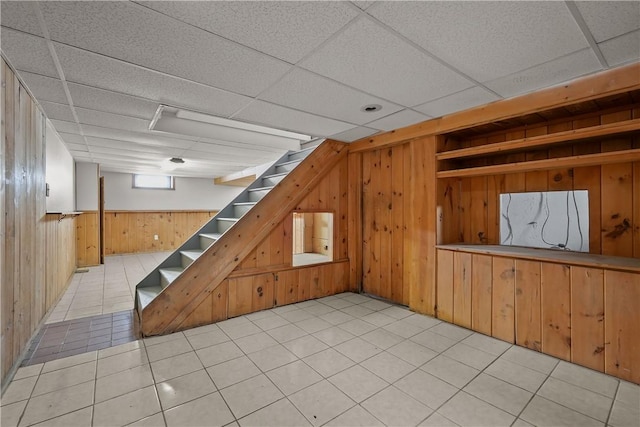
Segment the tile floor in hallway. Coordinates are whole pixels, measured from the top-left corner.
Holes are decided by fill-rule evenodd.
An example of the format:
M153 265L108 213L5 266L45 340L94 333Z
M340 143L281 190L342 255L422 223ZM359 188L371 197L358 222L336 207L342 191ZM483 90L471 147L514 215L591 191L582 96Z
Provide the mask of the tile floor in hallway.
M361 295L346 293L263 311L171 335L150 338L19 369L2 400L2 426L56 425L73 426L202 426L213 425L334 426L419 425L442 426L456 425L633 426L640 425L640 386L524 349Z
M168 256L172 252L159 252L124 255L114 255L105 257L105 264L88 268L88 272L82 273L75 273L68 288L47 319L45 323L52 323L77 319L85 317L118 312L132 309L134 304L135 285Z

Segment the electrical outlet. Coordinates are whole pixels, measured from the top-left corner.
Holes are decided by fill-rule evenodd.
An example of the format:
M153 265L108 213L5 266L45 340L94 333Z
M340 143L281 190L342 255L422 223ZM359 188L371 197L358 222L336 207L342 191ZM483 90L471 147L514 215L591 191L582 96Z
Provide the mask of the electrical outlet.
M159 236L158 235L154 235L154 240L159 240Z

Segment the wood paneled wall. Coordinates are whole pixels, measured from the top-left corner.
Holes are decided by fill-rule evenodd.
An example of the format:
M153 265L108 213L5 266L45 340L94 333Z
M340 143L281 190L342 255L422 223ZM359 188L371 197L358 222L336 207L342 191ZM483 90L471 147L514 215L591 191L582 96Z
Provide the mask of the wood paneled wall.
M640 313L636 304L640 299L640 274L601 268L594 268L523 259L517 259L438 249L438 273L437 318L510 342L634 382L640 383Z
M75 226L74 219L45 214L45 160L44 116L3 59L1 66L2 93L0 97L2 126L1 147L1 170L3 174L4 185L0 185L0 204L2 211L0 218L1 241L0 246L1 335L2 385L4 389L11 372L34 332L47 312L66 288L69 279L75 268Z
M438 203L443 209L443 243L499 244L499 197L501 193L516 192L569 190L589 190L589 234L590 253L608 255L640 258L640 162L623 163L554 170L463 178L439 179ZM556 121L546 125L500 133L496 133L480 138L463 141L463 146L472 146L546 134L640 118L640 108L628 108L617 111L583 116L572 120ZM566 145L523 153L509 155L512 161L516 161L609 151L613 149L640 148L640 137L625 135Z
M81 215L76 218L76 243L77 267L95 266L100 264L100 247L99 240L100 236L99 223L99 211L84 211Z
M147 212L137 211L105 211L105 255L132 253L168 251L176 249L212 217L218 212L216 211L151 211ZM158 240L154 240L154 235L158 235Z

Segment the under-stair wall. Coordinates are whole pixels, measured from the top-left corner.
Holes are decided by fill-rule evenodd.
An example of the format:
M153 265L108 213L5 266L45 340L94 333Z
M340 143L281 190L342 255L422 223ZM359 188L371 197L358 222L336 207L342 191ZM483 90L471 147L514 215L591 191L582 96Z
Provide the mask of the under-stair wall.
M350 283L348 249L348 168L346 144L334 141L325 141L269 193L209 250L197 259L189 269L141 312L141 328L144 335L165 334L214 322L247 313L317 297L342 292L356 287L355 283ZM292 214L296 211L326 211L334 213L333 261L317 265L292 267Z

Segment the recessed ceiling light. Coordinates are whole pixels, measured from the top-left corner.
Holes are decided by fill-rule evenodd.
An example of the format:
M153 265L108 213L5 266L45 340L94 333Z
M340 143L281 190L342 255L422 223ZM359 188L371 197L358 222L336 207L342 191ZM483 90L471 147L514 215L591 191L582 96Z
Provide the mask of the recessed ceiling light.
M184 159L175 157L174 157L169 160L169 161L176 164L183 164L185 163Z

